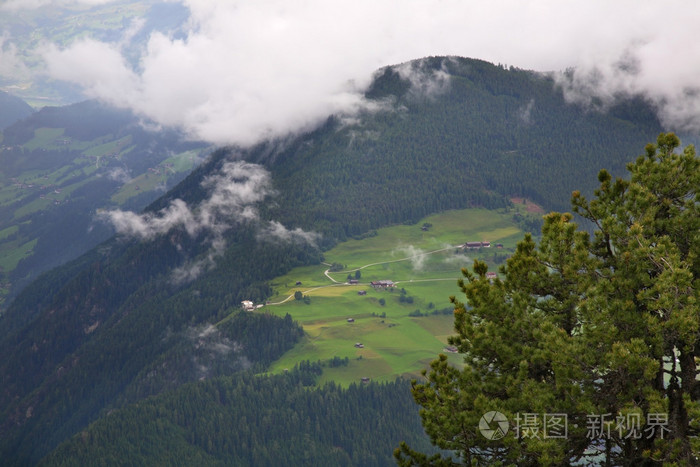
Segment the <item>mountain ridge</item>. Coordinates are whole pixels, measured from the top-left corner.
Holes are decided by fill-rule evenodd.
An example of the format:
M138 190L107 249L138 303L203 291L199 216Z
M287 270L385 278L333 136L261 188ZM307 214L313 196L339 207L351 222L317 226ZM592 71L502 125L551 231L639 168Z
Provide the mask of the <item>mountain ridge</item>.
M4 91L0 91L0 130L1 130L10 126L16 122L30 116L35 110L30 105L20 98Z

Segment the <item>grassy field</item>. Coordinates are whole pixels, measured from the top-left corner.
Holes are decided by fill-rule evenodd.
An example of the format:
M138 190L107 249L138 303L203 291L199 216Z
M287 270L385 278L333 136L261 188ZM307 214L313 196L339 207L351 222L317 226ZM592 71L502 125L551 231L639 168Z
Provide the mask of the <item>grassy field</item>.
M131 143L132 139L131 135L128 135L116 140L110 141L106 143L93 146L83 152L87 156L100 157L112 154L117 153L123 148L127 146Z
M65 130L61 128L40 128L35 130L34 137L22 146L27 150L33 150L39 148L44 148L49 147L53 148L57 145L56 140L62 136Z
M123 203L130 198L143 192L153 190L160 186L164 187L169 177L176 173L191 171L197 163L197 156L199 151L193 150L180 153L163 160L156 169L157 173L151 172L147 172L135 177L121 187L111 198L112 201L119 204Z
M11 248L1 251L0 252L0 270L11 270L15 268L18 262L30 254L35 245L38 240L34 239L23 244L19 244Z
M444 353L448 336L453 333L452 306L448 297L460 294L457 284L461 268L471 266L475 257L487 261L490 270L497 271L497 265L511 254L523 233L512 220L513 212L470 209L440 213L421 220L417 225L402 225L380 229L374 237L342 243L325 253L325 264L297 268L271 282L276 294L262 310L282 316L288 313L305 328L305 338L271 367L271 372L281 372L304 360L324 361L337 357L350 359L348 366L326 367L320 383L331 380L345 385L365 377L381 381L392 380L399 376L417 377L440 352ZM468 241L489 241L493 247L464 251L458 246ZM393 289L375 290L368 283L377 280L392 280L396 284ZM332 263L343 265L343 271L331 272L327 271ZM349 274L354 279L357 270L360 276L358 284L347 284ZM462 361L459 355L449 354L450 361L457 365ZM294 300L293 294L301 291L306 300ZM432 224L426 231L420 228L425 224ZM501 242L502 248L494 247Z

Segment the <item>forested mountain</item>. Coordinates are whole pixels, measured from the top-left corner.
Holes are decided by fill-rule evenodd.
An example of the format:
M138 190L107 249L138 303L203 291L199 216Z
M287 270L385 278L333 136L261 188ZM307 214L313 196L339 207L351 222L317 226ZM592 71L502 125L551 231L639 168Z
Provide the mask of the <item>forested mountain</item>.
M296 266L321 262L324 247L391 223L411 222L435 211L473 206L496 207L508 205L511 196L524 196L550 209L567 209L571 190L591 191L598 169L605 167L615 174L662 130L652 111L641 99L629 100L603 113L567 104L551 79L532 72L495 66L482 61L453 58L431 58L381 70L367 93L368 110L356 116L334 116L314 132L246 150L231 148L218 151L174 189L147 208L145 218L118 217L133 220L130 232L138 238L115 237L65 266L49 272L24 290L0 319L0 378L0 456L18 464L36 462L97 418L99 423L46 460L57 463L120 452L127 456L124 463L158 458L163 451L149 449L155 435L145 437L139 453L119 448L129 442L126 436L146 423L136 412L163 414L160 425L143 428L150 433L167 433L185 458L214 464L238 453L237 440L217 438L212 431L245 423L234 403L225 402L222 417L193 431L192 411L215 415L216 397L247 397L241 387L270 386L272 406L277 406L289 390L287 403L317 400L320 408L302 414L297 424L287 424L311 437L326 425L308 426L303 417L339 404L353 404L364 387L300 395L287 379L253 380L237 366L210 361L199 374L191 364L198 354L191 344L194 333L239 342L235 309L242 299L265 300L272 290L266 282ZM240 351L269 343L274 337L258 325ZM399 384L370 390L393 392L396 398L408 397L406 386ZM342 446L335 461L362 462ZM369 438L383 437L381 424L366 427ZM265 408L252 405L250 417L263 417ZM393 407L385 406L377 417L394 417ZM115 442L104 446L91 440L115 437ZM270 360L250 360L260 369ZM271 359L285 348L270 350ZM146 395L162 395L139 403ZM240 460L257 465L257 458Z
M34 110L31 106L21 99L1 90L0 92L0 130L5 128L20 120L25 118L32 114Z
M380 71L367 95L386 110L363 114L358 122L346 122L339 118L329 120L325 127L297 141L284 151L269 157L280 191L284 193L279 216L290 213L288 221L329 231L326 225L334 225L331 236L355 235L385 223L398 223L450 208L469 206L499 207L511 196L524 196L550 209L567 210L572 186L579 186L583 192L589 192L600 166L622 175L625 162L661 130L655 115L642 99L627 100L603 113L567 104L552 80L539 74L519 69L505 69L482 61L433 58ZM265 163L265 156L249 155ZM292 209L297 204L305 209Z

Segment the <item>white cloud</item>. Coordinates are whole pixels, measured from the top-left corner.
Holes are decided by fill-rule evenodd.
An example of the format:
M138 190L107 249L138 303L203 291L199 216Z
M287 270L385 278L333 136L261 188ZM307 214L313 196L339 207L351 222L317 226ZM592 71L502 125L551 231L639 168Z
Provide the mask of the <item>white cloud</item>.
M99 213L97 218L113 225L118 234L144 240L149 240L177 228L183 229L193 238L205 234L209 247L203 257L192 260L173 270L171 279L176 285L192 281L216 265L216 258L224 253L226 246L224 234L229 228L237 223L248 221L259 221L256 205L274 192L271 185L270 173L262 166L242 161L225 162L219 171L203 180L202 187L208 190L208 197L195 206L191 206L181 199L175 199L166 207L157 212L136 213L117 209ZM320 237L318 233L305 231L299 228L290 230L277 221L270 221L259 231L259 239L275 239L290 242L303 242L315 246Z
M194 237L203 232L213 234L212 244L216 246L221 234L235 222L257 219L256 204L272 193L270 175L262 166L239 161L225 163L219 172L205 179L201 185L209 190L209 196L193 209L180 199L175 199L166 207L156 213L148 212L140 215L129 211L115 210L102 212L99 217L110 222L120 234L149 240L174 228L184 228L190 236Z
M462 267L468 267L473 264L473 259L467 255L461 254L455 254L446 257L444 261L446 263L452 265L456 264Z
M296 228L291 230L287 229L284 225L276 221L270 221L267 226L260 232L259 237L264 240L271 239L277 239L288 242L296 242L307 243L313 246L317 246L317 242L322 236L316 232L307 232L300 228Z
M5 32L0 36L0 76L5 77L20 79L28 75L29 72L26 66L22 60L18 55L18 50L15 44L11 43L11 37L9 33Z
M43 50L50 76L82 85L86 94L131 109L162 124L183 127L194 136L217 143L251 144L270 136L281 136L311 127L333 112L353 112L364 105L360 95L377 68L431 55L451 55L471 57L539 71L557 71L575 67L575 86L568 89L570 96L585 96L584 91L608 97L621 92L642 92L659 105L670 126L681 121L698 124L699 107L700 45L694 30L700 19L700 3L681 0L584 0L565 2L550 0L496 0L488 2L464 0L351 0L322 1L262 0L253 2L201 0L180 0L190 10L190 19L177 38L153 32L135 71L124 57L125 41L103 44L86 38L63 49L50 47ZM592 69L600 76L594 87L590 83ZM634 64L621 70L620 63ZM136 23L127 35L139 27Z
M130 107L134 94L139 86L139 77L128 66L119 49L113 45L90 39L84 39L75 43L68 49L60 50L54 45L47 45L43 51L43 55L52 78L73 82L81 86L88 95L102 99L121 107Z
M197 260L176 268L171 272L171 282L175 285L179 285L191 282L199 277L203 273L214 267L215 264L211 258L207 257L206 259Z
M616 96L624 96L642 94L655 104L664 123L675 130L700 130L700 65L700 45L683 32L674 27L669 34L651 34L636 41L630 41L624 48L619 47L604 60L599 60L589 57L567 76L563 74L558 75L559 82L563 88L567 97L573 101L590 103L594 97L605 106L615 101ZM700 18L700 9L696 8L691 15L695 22Z
M414 61L396 65L394 68L401 78L410 83L409 93L416 98L423 98L432 99L448 91L450 84L450 76L443 63L443 68L440 70L429 70L424 61Z
M535 104L535 100L531 99L528 104L519 109L518 116L523 123L527 125L531 125L533 123L532 118L532 111Z
M200 226L197 222L194 214L183 200L176 199L167 207L156 213L137 214L131 211L114 210L101 212L97 217L110 221L119 234L145 239L151 239L176 227L183 226L190 235L195 235L200 230Z
M109 170L106 176L110 179L123 184L129 183L132 179L128 170L122 167L116 167Z
M415 271L422 271L425 265L426 260L429 253L423 250L412 245L405 245L397 248L393 253L400 255L411 262L412 268Z

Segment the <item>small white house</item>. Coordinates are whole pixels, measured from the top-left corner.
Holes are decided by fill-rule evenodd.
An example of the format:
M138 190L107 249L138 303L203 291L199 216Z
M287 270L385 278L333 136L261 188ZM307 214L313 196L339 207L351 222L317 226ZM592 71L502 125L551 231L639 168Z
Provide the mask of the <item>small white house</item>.
M253 311L255 308L255 306L252 301L251 301L246 300L241 302L241 306L243 310L248 311Z

